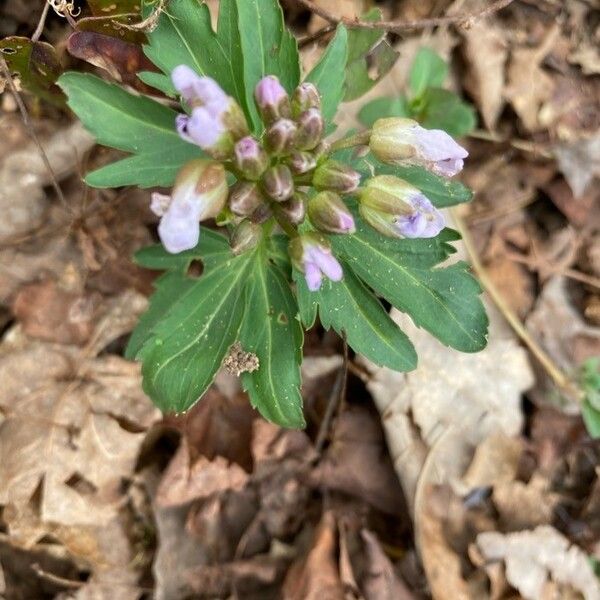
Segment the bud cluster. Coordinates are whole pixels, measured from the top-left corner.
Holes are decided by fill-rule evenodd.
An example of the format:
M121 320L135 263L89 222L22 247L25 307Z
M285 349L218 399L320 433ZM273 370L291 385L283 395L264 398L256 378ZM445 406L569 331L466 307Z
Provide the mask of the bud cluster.
M373 177L360 189L360 174L345 164L332 159L324 140L325 124L321 111L321 97L316 87L310 82L301 83L290 96L276 76L266 76L256 85L254 98L264 129L260 137L252 137L242 109L213 79L201 76L182 64L172 72L172 81L188 111L176 118L176 129L183 139L198 146L210 157L191 161L179 171L171 196L153 194L151 209L160 216L159 235L166 249L174 253L193 248L199 241L199 221L210 218L232 226L231 245L234 253L239 254L257 245L263 234L262 223L275 220L290 237L290 256L295 267L304 273L309 290L319 290L324 276L336 282L342 278L342 267L333 255L325 234L351 234L355 232L355 219L343 199L344 195L357 194L361 219L384 235L396 237L434 237L445 226L443 217L420 191L399 178L385 175ZM444 132L427 130L409 119L380 119L369 134L369 148L379 160L393 164L404 161L422 164L441 175L452 176L462 168L467 152ZM228 186L226 171L236 178L235 184ZM298 228L307 218L311 227Z

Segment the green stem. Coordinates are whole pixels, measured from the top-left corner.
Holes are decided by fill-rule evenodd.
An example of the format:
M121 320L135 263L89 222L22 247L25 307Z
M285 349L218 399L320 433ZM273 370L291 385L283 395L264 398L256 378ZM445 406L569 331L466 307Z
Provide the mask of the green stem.
M335 142L331 145L331 151L335 151L354 147L368 144L371 136L372 130L366 130Z

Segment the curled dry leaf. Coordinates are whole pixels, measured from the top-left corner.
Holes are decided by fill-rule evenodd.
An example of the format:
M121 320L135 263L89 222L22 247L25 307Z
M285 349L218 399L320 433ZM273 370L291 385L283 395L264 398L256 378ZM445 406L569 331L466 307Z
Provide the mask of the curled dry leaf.
M586 554L551 526L540 526L533 530L513 533L505 535L498 532L488 532L480 533L477 538L477 546L487 561L504 561L506 568L506 576L509 583L518 590L525 600L536 600L545 597L544 592L553 583L571 587L587 600L594 600L600 597L600 582L596 576Z

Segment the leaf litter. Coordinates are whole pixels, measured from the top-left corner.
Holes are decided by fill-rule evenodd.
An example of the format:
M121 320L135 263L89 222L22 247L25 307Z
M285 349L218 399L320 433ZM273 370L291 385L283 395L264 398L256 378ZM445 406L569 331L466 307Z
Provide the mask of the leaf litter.
M316 447L343 363L341 341L319 329L307 336L304 392L309 426L306 432L283 431L256 418L234 377L222 373L204 401L184 416L161 418L143 393L138 367L122 358L124 341L144 307L153 275L134 267L128 256L152 239L146 193L83 191L78 174L109 161L108 151L92 149L90 137L55 111L33 120L71 207L60 206L50 188L48 175L3 92L1 128L10 143L0 149L0 202L7 205L0 233L0 296L4 318L0 350L0 592L6 598L183 598L357 598L494 598L597 597L598 584L589 562L600 559L599 448L586 434L576 405L551 391L547 375L536 366L497 315L487 351L471 356L448 351L396 314L422 352L418 370L401 376L351 358L347 393L325 430L324 447ZM471 26L389 37L400 58L392 70L365 99L399 92L417 48L427 44L451 62L451 86L476 104L482 129L468 143L471 156L464 180L478 191L475 202L462 213L491 277L509 298L528 330L562 368L573 373L585 358L600 355L598 307L599 247L597 141L599 126L596 9L590 2L575 0L566 4L521 2ZM467 10L471 3L377 2L386 18L422 18L437 10ZM288 1L288 15L300 35L324 25ZM6 27L32 20L15 2L8 1ZM362 0L340 1L333 9L352 16L367 9ZM362 101L345 104L340 127L353 126ZM316 41L303 49L306 66L316 59L322 46ZM116 69L101 52L91 60Z

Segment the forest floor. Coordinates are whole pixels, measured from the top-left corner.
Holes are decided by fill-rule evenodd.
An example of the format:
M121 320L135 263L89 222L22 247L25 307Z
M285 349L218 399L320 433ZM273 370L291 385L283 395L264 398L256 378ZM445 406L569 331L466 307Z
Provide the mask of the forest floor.
M122 358L127 338L145 308L156 274L134 265L132 253L156 239L156 219L150 211L148 190L93 190L82 184L82 173L111 160L115 152L97 146L70 113L23 94L33 129L42 142L61 189L59 195L8 86L0 85L0 427L0 597L8 600L55 599L105 600L210 598L351 600L600 598L600 442L588 435L577 399L568 389L586 360L600 355L600 5L596 0L516 0L502 11L476 21L391 35L400 59L366 99L404 90L409 65L420 46L432 47L451 64L450 87L477 107L479 128L463 142L471 154L461 179L475 191L475 201L453 214L454 224L469 233L470 243L459 250L465 260L475 260L497 294L485 296L492 323L488 348L475 356L451 351L395 313L418 349L419 369L406 375L378 368L351 354L335 334L316 327L306 336L303 393L308 424L306 431L285 431L258 418L234 377L222 373L204 399L184 416L162 417L142 391L139 366ZM314 3L351 18L376 4L387 18L410 20L468 10L478 2L439 0L322 0ZM7 0L0 5L0 36L33 34L44 3ZM326 24L293 0L283 1L287 20L300 39ZM96 69L67 55L68 23L52 15L44 37L57 46L70 68ZM315 63L327 36L301 46L306 66ZM340 126L354 126L363 99L343 107Z

